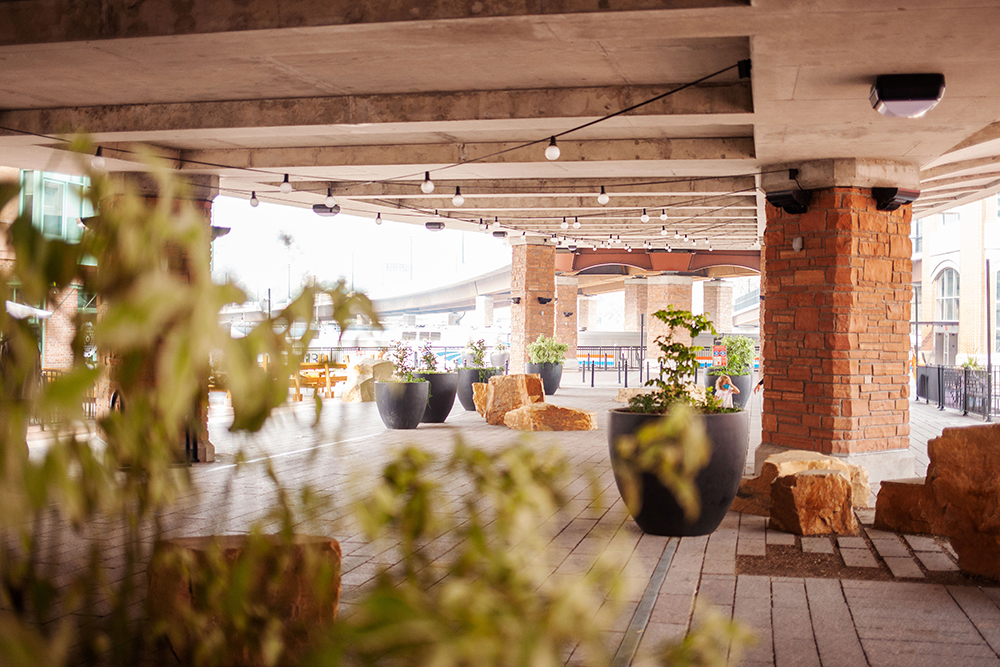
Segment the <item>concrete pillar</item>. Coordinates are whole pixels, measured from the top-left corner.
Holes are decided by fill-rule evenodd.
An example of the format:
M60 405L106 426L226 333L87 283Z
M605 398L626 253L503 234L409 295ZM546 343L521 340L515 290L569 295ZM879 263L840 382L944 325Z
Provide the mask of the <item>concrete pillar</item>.
M703 283L703 312L713 323L714 327L719 334L730 333L733 329L733 292L732 285L722 280L712 280Z
M101 207L114 207L127 186L134 192L145 199L148 206L153 206L159 196L158 183L152 175L145 173L130 173L118 172L108 175L109 196L100 202ZM218 193L218 176L187 175L184 179L186 185L186 197L196 211L202 215L206 225L211 225L212 202ZM208 429L208 375L202 380L202 391L194 408L194 421L198 423L197 445L197 462L214 462L215 448L209 440ZM108 372L99 379L95 388L98 414L109 409L112 395L116 387L116 375L120 360L108 355L104 360ZM173 251L168 250L166 261L170 271L189 280L191 275L191 258L177 248ZM150 368L145 371L149 382L156 382L157 369ZM98 303L98 319L104 310ZM182 453L185 443L178 443Z
M407 313L403 315L403 325L407 327L412 327L416 325L416 314Z
M671 275L662 275L647 277L648 287L648 302L646 322L646 337L647 359L652 362L659 357L659 349L655 344L656 337L668 333L668 327L659 320L652 316L654 312L665 309L667 305L672 305L676 308L689 311L692 307L692 292L693 278L685 276Z
M493 312L494 300L492 296L476 296L475 325L483 327L489 327L493 325Z
M578 297L579 281L576 276L559 276L555 277L556 289L556 304L554 310L554 335L558 342L569 344L565 357L564 367L571 368L576 367L577 349L578 309Z
M509 368L511 373L523 373L526 360L526 345L534 340L541 334L552 337L555 306L555 247L542 237L515 237L512 241L511 302L511 339Z
M768 454L794 447L844 457L867 468L872 481L913 476L913 461L909 453L907 356L911 293L910 205L904 205L893 211L878 211L869 186L833 187L815 187L807 213L794 215L768 205L762 311L764 392L762 423L762 445L755 456L758 466ZM876 185L885 184L885 168L876 173ZM895 181L901 188L913 187L908 181Z
M450 312L448 315L448 326L454 326L460 324L463 317L463 313Z
M596 312L597 308L594 296L578 295L577 300L577 319L578 331L592 330L596 328L596 323L597 319Z
M648 306L648 296L647 281L644 277L626 277L624 301L625 305L624 326L624 331L640 331L640 319L642 315L647 315L649 311Z

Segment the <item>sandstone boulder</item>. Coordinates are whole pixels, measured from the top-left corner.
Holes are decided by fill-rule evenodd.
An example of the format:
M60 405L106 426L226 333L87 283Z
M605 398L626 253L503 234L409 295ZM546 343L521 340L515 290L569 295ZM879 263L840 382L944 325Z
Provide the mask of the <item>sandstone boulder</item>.
M1000 424L985 424L958 428L945 428L941 436L928 442L928 456L930 460L927 476L927 486L935 504L941 511L942 526L958 556L960 566L965 572L1000 580Z
M944 534L941 509L937 505L923 477L892 480L882 480L877 498L874 528L881 530L912 534Z
M842 459L804 450L792 450L769 456L765 461L757 478L743 478L731 509L738 512L768 516L770 512L771 486L776 479L802 471L813 469L842 470L851 480L852 494L851 499L854 507L868 507L869 497L871 493L867 471L864 467L848 463Z
M477 413L481 416L485 416L488 384L486 383L473 383L473 400Z
M597 430L595 413L541 403L534 403L507 412L504 418L504 424L512 429L524 431L578 431Z
M347 372L347 378L341 399L347 402L371 402L375 400L375 381L387 381L392 376L393 366L389 360L380 360L369 358L362 358L350 363Z
M505 413L526 405L544 402L544 392L540 374L515 374L495 376L489 378L485 411L485 416L488 423L494 425L503 425Z
M635 388L620 388L618 391L614 401L618 403L629 403L634 396L645 394L650 392L653 388L643 387L637 387Z
M822 534L855 535L858 529L851 501L852 492L850 479L845 471L826 469L809 469L779 477L772 483L771 492L770 525L776 529L800 535L818 535Z

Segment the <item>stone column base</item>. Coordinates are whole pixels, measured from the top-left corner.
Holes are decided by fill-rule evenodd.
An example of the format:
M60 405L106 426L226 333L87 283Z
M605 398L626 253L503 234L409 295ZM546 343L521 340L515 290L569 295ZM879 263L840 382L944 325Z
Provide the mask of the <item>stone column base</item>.
M873 489L877 489L883 480L907 478L914 477L915 458L908 450L897 449L888 451L870 452L844 455L834 454L827 455L854 465L862 466L868 471L869 481ZM795 448L769 444L761 444L754 453L754 471L758 476L765 460L771 455L795 450Z

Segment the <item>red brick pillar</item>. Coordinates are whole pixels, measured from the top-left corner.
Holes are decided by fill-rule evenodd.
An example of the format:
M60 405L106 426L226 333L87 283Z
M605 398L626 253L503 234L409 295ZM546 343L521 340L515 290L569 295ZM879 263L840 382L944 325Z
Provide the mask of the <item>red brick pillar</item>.
M878 211L870 189L857 187L835 187L813 191L808 213L794 215L768 205L762 286L763 376L765 380L762 421L762 446L756 459L787 447L845 456L869 468L873 482L892 476L912 476L912 459L908 475L905 471L909 442L907 357L912 275L910 231L911 209L907 204L892 212ZM894 454L888 457L859 456L879 452ZM802 250L794 251L795 238L801 238Z
M648 284L645 277L625 277L624 310L624 331L640 332L640 316L646 315L650 312L648 292ZM653 312L659 308L652 308Z
M652 313L672 305L676 308L684 310L690 310L692 306L693 279L691 277L675 275L663 275L659 276L651 276L646 279L648 286L648 302L646 322L646 333L647 359L653 361L659 357L659 349L655 344L656 337L668 332L668 327L659 320L653 317Z
M577 356L578 302L579 279L574 276L556 276L556 305L554 309L554 335L558 342L564 343L569 345L565 355L566 365L574 368Z
M43 369L57 369L64 370L72 368L73 362L72 342L76 334L79 287L74 284L59 292L51 291L45 307L53 313L43 324L43 344L42 365Z
M555 246L547 243L542 237L523 237L512 239L511 304L511 354L509 367L511 373L523 373L526 360L526 345L534 340L541 334L552 337L555 307Z

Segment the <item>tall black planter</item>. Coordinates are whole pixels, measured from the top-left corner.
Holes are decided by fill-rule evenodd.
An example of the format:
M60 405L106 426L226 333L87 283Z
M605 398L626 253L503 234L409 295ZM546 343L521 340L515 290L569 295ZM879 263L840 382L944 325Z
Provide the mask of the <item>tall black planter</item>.
M429 383L425 382L389 382L375 382L375 396L378 409L381 418L386 427L390 429L415 429L419 424L426 408L428 399Z
M457 395L463 407L468 411L475 411L472 383L488 382L488 378L503 373L503 369L499 368L460 368L458 371L458 386Z
M672 536L693 536L710 534L720 525L735 497L746 461L747 439L749 428L749 412L743 411L734 413L704 415L706 431L712 448L710 463L695 477L701 503L701 512L693 522L687 522L682 510L669 490L665 488L654 474L641 473L642 491L642 505L634 519L641 529L648 534ZM609 411L609 449L615 477L620 493L624 483L621 478L630 464L618 455L615 445L618 437L635 432L646 422L660 418L662 415L636 414L623 408Z
M425 411L421 420L422 423L444 423L453 408L458 386L458 373L430 373L416 372L413 377L423 378L427 380L429 385L429 394Z
M753 376L752 373L747 375L730 375L730 377L740 393L733 396L734 402L734 407L743 409L749 401L753 385L752 380ZM717 379L719 375L709 375L706 369L702 369L701 373L703 386L708 387L714 387Z
M563 364L559 363L551 363L537 364L528 362L526 365L526 373L531 374L540 374L542 378L544 391L545 395L554 395L558 389L560 385L563 369Z

